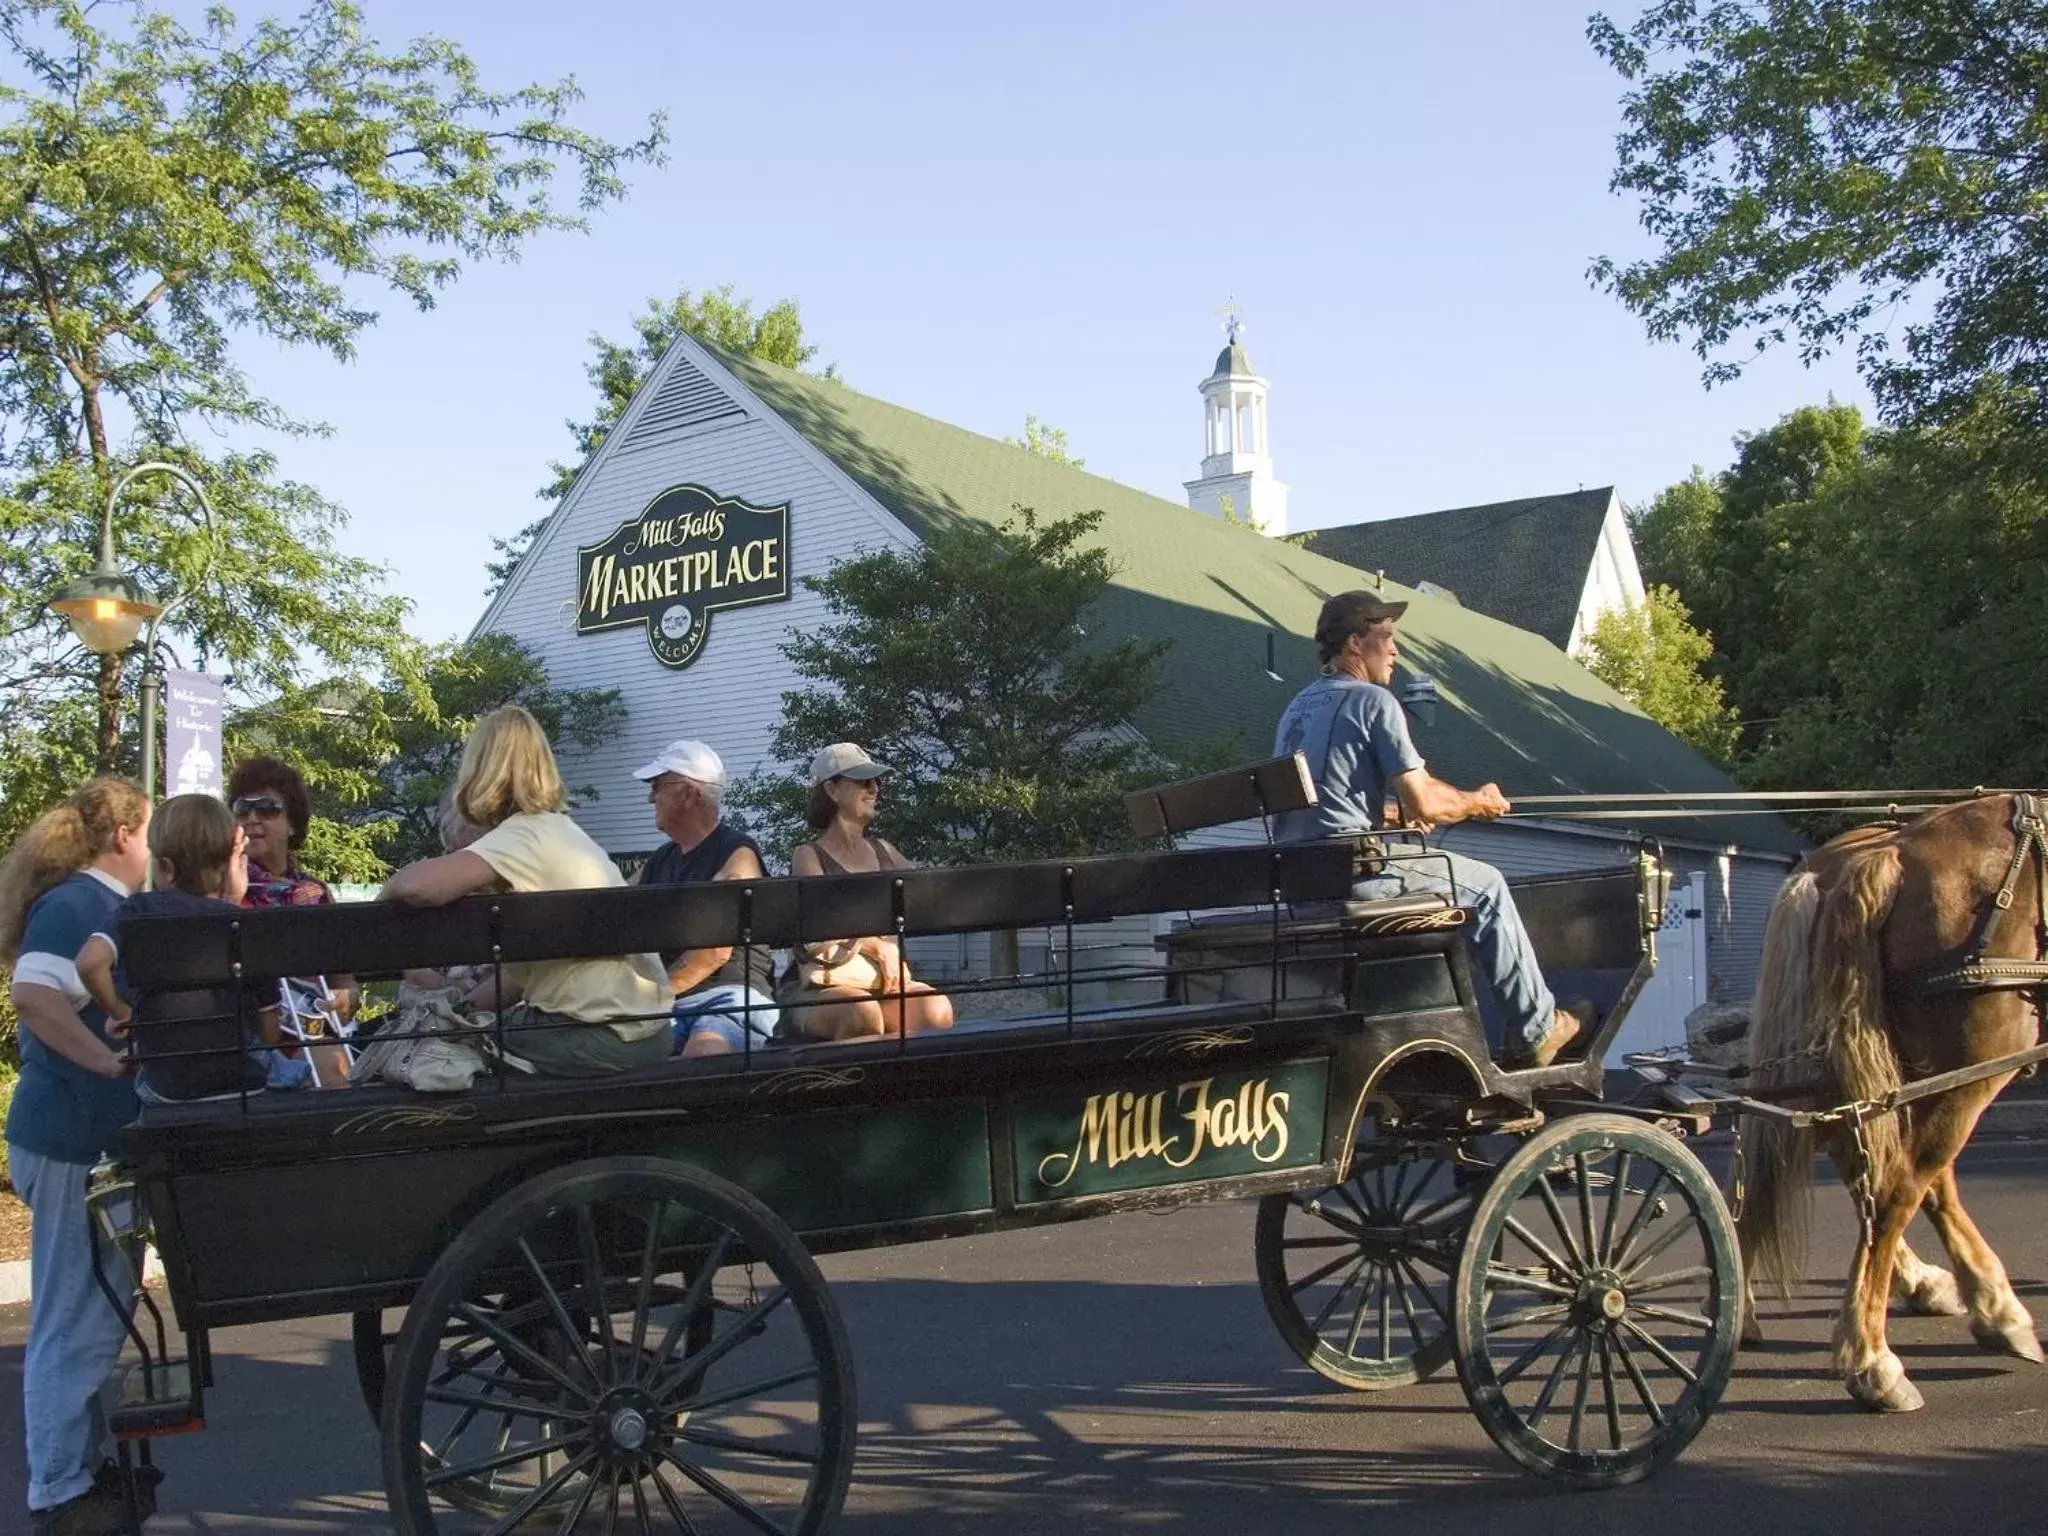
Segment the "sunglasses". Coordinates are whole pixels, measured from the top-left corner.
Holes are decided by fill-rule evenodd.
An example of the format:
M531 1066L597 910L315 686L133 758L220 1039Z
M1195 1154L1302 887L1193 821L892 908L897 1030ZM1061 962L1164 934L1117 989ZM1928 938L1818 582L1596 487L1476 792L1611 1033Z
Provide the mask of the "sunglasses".
M281 800L270 796L242 796L232 801L230 806L231 812L237 818L248 815L266 816L281 815L285 813L285 806Z

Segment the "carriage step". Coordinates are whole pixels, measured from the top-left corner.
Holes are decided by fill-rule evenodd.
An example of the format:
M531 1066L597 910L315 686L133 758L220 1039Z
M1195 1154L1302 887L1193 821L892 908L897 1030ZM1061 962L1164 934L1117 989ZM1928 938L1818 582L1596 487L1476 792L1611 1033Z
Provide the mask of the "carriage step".
M118 1398L107 1416L109 1430L118 1442L161 1436L197 1432L204 1429L202 1392L186 1359L131 1364L120 1372Z

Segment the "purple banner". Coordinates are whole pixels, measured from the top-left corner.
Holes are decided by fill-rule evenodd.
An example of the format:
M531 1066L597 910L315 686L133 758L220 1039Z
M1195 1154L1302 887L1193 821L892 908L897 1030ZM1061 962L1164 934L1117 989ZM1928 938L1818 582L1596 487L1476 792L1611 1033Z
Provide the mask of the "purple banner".
M205 674L167 668L164 675L166 705L165 782L167 794L222 793L221 742L223 690L221 681Z

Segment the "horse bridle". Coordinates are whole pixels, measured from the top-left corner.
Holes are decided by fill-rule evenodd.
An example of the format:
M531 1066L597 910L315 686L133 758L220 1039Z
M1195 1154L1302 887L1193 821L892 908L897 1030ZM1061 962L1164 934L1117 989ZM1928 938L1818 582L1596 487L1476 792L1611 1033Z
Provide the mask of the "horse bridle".
M1959 963L1922 974L1913 988L1920 993L1991 990L2027 990L2048 987L2048 803L2033 794L2015 793L2012 823L2015 843L2011 861L1991 905L1979 920ZM1989 957L1986 953L2003 917L2012 909L2021 877L2031 857L2037 884L2034 960Z

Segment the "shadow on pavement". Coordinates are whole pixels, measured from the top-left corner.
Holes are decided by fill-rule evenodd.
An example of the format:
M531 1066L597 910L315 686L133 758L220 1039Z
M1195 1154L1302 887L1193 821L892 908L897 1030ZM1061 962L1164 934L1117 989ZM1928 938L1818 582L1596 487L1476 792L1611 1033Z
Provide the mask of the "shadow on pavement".
M2024 1417L2048 1390L2048 1378L1976 1356L1965 1337L1916 1319L1901 1343L1934 1406L1909 1422L1860 1415L1827 1374L1823 1347L1834 1290L1816 1283L1768 1317L1780 1338L1745 1357L1722 1412L1684 1458L1644 1485L1595 1495L1568 1495L1515 1470L1472 1421L1454 1378L1388 1394L1344 1394L1300 1367L1273 1335L1254 1285L877 1278L836 1279L858 1370L863 1434L843 1531L852 1535L1130 1532L1268 1536L1390 1529L1482 1533L1629 1532L1636 1536L1726 1536L1738 1527L1790 1531L1840 1529L1851 1506L1859 1533L1961 1526L1980 1533L2033 1527L2041 1488L2042 1419ZM165 1511L150 1532L352 1536L385 1530L374 1432L356 1394L344 1324L337 1319L220 1334L207 1433L162 1443ZM19 1312L0 1317L0 1530L22 1507ZM2011 1446L1984 1445L1987 1407Z

